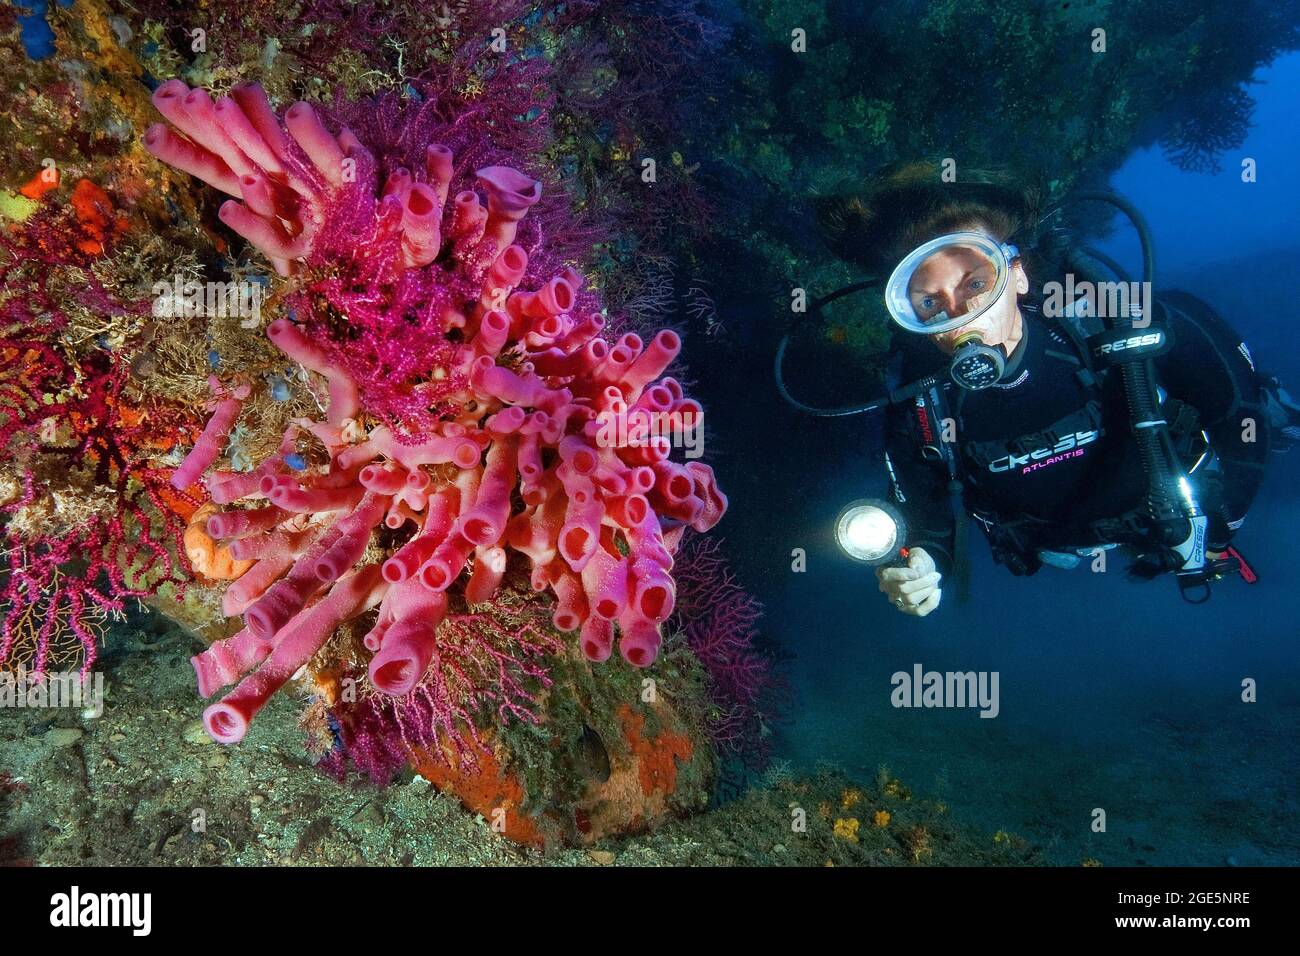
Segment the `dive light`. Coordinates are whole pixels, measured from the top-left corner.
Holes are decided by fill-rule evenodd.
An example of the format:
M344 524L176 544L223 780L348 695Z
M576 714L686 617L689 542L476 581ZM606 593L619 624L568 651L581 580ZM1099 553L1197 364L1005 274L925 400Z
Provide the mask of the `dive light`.
M835 533L837 544L850 558L874 566L888 564L906 556L906 521L893 505L878 499L862 499L851 503L842 510L836 522Z

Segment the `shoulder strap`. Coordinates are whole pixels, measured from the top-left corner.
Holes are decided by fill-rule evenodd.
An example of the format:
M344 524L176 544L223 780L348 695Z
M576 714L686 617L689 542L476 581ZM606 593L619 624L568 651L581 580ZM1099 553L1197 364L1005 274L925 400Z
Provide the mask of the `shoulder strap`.
M1085 388L1091 389L1097 386L1104 375L1105 370L1098 371L1093 362L1091 354L1086 342L1085 330L1077 324L1073 316L1063 316L1056 318L1044 317L1044 321L1052 324L1052 328L1062 333L1073 347L1070 353L1052 349L1044 350L1048 355L1076 366L1075 376Z

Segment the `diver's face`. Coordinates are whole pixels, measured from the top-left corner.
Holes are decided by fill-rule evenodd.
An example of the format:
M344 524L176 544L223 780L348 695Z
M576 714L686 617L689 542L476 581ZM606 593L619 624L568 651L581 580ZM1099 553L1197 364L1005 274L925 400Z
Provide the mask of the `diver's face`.
M965 246L953 246L938 251L923 262L912 276L908 289L909 298L918 317L926 319L943 314L954 316L979 313L968 325L929 337L943 352L951 353L959 339L973 332L977 333L985 344L992 346L1003 345L1010 351L1019 340L1021 319L1018 307L1018 295L1028 292L1028 280L1019 261L1013 262L1007 287L993 306L981 312L996 285L996 267L975 249Z

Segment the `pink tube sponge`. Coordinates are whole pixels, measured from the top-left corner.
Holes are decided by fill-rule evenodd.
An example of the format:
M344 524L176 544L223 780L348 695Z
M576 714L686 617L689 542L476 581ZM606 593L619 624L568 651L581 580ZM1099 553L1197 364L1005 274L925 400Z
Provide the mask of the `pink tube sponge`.
M409 692L423 675L435 653L437 630L445 613L447 600L444 594L431 595L419 612L401 617L386 632L379 652L372 658L368 670L370 680L376 689L391 696L400 696Z
M562 266L546 247L546 227L533 228L543 193L540 181L504 164L458 172L451 150L437 142L409 142L399 156L384 150L354 113L345 128L337 112L298 102L279 118L258 87L238 86L218 102L173 80L154 99L170 124L146 133L146 145L159 157L237 196L223 206L222 220L270 258L278 271L299 273L285 299L294 310L265 327L268 340L306 379L325 412L292 421L277 452L246 473L214 472L208 481L212 498L230 509L211 518L210 529L256 563L223 595L223 611L244 617L243 630L194 659L203 692L240 680L233 691L204 715L209 732L224 743L241 739L258 709L344 625L353 621L369 659L365 680L382 696L406 696L452 680L466 621L504 616L521 584L554 596L550 619L593 662L609 661L616 643L624 661L641 668L655 661L677 598L672 559L683 528L709 529L722 517L727 504L709 467L686 456L675 414L699 411L666 372L681 351L681 339L669 329L650 336L608 326L595 291L576 268ZM223 395L201 438L172 481L191 485L220 462L224 438L237 423L243 405ZM651 432L653 415L671 426ZM469 719L444 713L448 727Z
M489 166L477 171L478 182L488 194L488 213L483 236L494 241L498 249L503 249L514 241L516 224L541 197L541 183L513 169L502 166Z
M309 609L302 612L274 635L274 649L265 661L220 702L209 707L204 713L205 726L211 736L220 743L235 743L243 738L252 719L271 696L318 651L339 624L377 602L384 586L377 565L367 565L354 572L334 586L328 596Z
M242 408L242 401L232 397L220 401L191 452L171 476L172 487L183 490L193 484L218 459Z

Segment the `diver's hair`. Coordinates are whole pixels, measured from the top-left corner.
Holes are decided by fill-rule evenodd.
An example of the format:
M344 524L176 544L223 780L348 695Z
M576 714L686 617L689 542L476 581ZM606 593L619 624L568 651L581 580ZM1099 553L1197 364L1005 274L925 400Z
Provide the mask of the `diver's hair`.
M864 182L844 185L834 193L814 201L815 216L824 238L837 257L860 264L877 275L886 275L910 250L939 235L974 227L983 229L999 241L1032 242L1042 203L1040 188L1004 169L961 170L957 182L943 182L941 164L930 160L888 165Z

